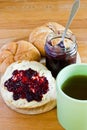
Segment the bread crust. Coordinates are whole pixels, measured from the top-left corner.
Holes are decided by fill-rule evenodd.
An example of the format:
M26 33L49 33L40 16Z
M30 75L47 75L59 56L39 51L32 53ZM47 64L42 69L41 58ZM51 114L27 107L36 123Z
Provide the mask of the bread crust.
M38 49L40 52L42 56L46 56L45 55L44 47L46 39L48 35L48 34L52 32L52 30L45 26L41 26L36 28L30 33L29 40L37 49L38 47Z
M2 48L0 50L0 74L2 75L5 71L8 66L12 63L19 60L24 60L35 61L39 61L41 57L40 53L36 47L34 45L27 41L22 40L17 42L12 42L2 46Z
M49 22L47 23L42 26L36 28L31 32L29 36L29 40L33 45L37 47L40 52L42 56L46 56L44 47L46 42L46 39L50 32L51 34L53 32L58 33L59 30L64 30L65 29L64 26L61 25L55 22Z

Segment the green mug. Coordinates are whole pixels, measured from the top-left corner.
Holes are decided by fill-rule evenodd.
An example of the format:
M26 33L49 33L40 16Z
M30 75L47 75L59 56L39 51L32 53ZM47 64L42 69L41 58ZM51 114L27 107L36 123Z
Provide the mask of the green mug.
M64 83L68 79L71 77L72 77L76 76L81 75L86 77L87 75L87 64L79 63L81 64L73 64L66 67L61 70L58 74L56 79L57 95L57 114L58 120L64 129L69 130L87 130L87 99L85 100L77 99L67 95L63 90L62 87ZM83 91L80 92L83 93ZM87 84L87 81L86 82Z

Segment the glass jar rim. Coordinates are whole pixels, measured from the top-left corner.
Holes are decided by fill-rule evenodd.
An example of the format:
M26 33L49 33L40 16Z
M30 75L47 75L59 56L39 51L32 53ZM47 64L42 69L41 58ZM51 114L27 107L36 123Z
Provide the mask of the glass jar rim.
M59 29L58 34L54 32L50 33L47 37L45 46L46 45L51 49L53 49L57 48L57 45L52 46L51 40L54 39L59 38L63 38L61 37L64 31L65 30L60 30ZM67 53L71 52L72 54L73 49L76 48L77 49L76 37L75 36L72 32L68 31L67 32L65 38L71 40L73 42L72 46L67 49L65 48L60 47L63 52ZM58 47L59 47L59 46L58 45Z

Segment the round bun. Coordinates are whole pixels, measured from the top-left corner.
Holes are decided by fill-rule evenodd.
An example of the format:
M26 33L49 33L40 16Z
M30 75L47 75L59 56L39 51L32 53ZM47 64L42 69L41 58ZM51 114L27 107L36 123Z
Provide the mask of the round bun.
M33 61L23 61L21 62L15 62L10 65L6 70L4 74L1 79L1 86L0 88L2 97L5 102L9 107L18 112L25 114L37 114L41 113L46 112L52 109L56 106L56 87L55 80L52 76L51 72L43 65L40 63ZM13 96L13 92L8 91L7 87L5 87L4 83L12 77L12 75L13 71L18 70L26 70L31 68L33 70L38 72L40 76L44 76L47 79L48 83L48 90L45 94L44 93L42 98L41 101L31 100L33 101L27 101L27 100L25 97L24 99L20 98L16 100L14 100Z
M8 66L12 63L19 60L24 60L35 61L39 61L41 57L40 53L36 47L32 44L29 42L22 40L21 41L8 43L8 44L3 45L1 49L0 50L0 74L3 74Z
M45 52L44 47L46 40L46 39L48 35L48 34L53 32L58 33L59 30L64 30L65 28L61 25L55 22L49 22L47 23L42 26L36 28L30 33L29 37L29 41L35 46L36 46L36 47L40 52L42 56L45 56Z

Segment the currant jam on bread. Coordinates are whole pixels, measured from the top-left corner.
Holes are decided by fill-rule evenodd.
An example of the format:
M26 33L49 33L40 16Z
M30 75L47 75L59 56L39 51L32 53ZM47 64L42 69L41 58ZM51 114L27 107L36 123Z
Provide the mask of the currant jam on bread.
M18 112L25 114L37 114L41 113L46 112L53 109L56 105L56 88L55 79L53 78L51 73L45 66L38 62L32 61L23 61L21 62L15 62L10 65L6 70L4 74L1 79L1 86L0 88L2 97L5 102L9 107Z
M13 98L14 100L18 100L20 98L24 99L24 98L29 102L34 100L37 101L41 101L43 96L43 94L47 93L48 89L48 80L45 78L47 77L41 76L40 77L38 72L33 70L31 68L27 70L16 70L12 73L12 77L7 80L4 84L5 87L7 87L7 89L9 92L13 92Z

